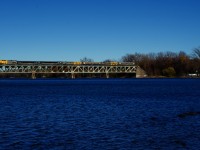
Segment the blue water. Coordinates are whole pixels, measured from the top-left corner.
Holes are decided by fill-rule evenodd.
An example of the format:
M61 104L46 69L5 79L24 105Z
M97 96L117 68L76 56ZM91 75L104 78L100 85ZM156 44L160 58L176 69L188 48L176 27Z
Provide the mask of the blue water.
M179 117L179 115L189 112L200 112L200 79L103 79L86 79L82 80L78 80L0 80L0 149L6 150L15 149L73 149L89 150L98 149L111 149L115 150L138 149L199 149L200 145L200 115L189 115L185 117Z

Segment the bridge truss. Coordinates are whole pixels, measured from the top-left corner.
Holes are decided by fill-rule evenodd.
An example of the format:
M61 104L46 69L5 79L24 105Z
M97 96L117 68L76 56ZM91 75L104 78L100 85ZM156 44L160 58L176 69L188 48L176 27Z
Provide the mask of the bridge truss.
M96 74L100 73L102 74L106 74L106 77L109 78L109 74L114 74L123 73L127 74L128 73L136 73L136 71L137 67L134 65L74 65L58 64L52 65L54 64L25 64L21 65L17 64L2 64L4 65L0 65L0 74L6 73L9 74L13 73L14 74L30 73L32 74L32 78L36 78L36 74L51 74L60 73L71 74L71 78L75 78L75 75L78 74L89 74L87 73Z

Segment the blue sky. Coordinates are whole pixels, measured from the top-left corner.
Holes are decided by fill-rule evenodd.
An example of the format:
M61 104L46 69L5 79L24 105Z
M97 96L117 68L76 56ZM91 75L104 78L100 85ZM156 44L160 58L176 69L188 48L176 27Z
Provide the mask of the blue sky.
M29 60L46 60L77 61L85 56L93 59L97 61L102 61L109 58L117 60L128 53L145 53L165 51L170 51L177 52L181 50L189 54L192 52L192 49L200 46L200 0L0 0L0 59Z

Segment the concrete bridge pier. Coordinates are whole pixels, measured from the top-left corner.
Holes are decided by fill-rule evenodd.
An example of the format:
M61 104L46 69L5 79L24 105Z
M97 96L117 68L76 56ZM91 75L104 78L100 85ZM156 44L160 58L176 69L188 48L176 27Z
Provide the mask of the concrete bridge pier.
M71 78L74 79L75 79L75 74L73 73L71 73Z
M109 74L110 73L106 72L106 78L109 78Z
M36 79L35 71L32 71L31 79L32 77L32 79Z

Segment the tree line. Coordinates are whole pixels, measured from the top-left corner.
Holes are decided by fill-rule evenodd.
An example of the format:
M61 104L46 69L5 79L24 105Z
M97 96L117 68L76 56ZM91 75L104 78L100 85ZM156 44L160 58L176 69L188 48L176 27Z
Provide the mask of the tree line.
M197 74L197 76L200 72L200 48L197 48L193 50L193 54L192 55L188 55L184 52L183 51L177 52L169 52L171 51L166 52L152 53L146 54L136 53L132 54L128 54L122 57L122 61L124 62L128 61L129 62L135 62L135 64L139 66L146 71L147 75L150 76L160 76L175 77L179 77L186 76L189 74Z
M147 54L137 53L131 54L127 54L121 58L120 62L133 62L136 64L135 65L139 66L146 72L148 76L154 76L159 77L157 76L177 77L184 77L189 75L187 74L194 74L198 76L199 76L200 72L200 48L195 48L193 51L192 55L189 55L182 51L178 52L171 52L169 51L165 52L151 53ZM92 62L93 60L86 57L80 60L83 61L88 61ZM114 61L109 59L108 59L103 62Z

